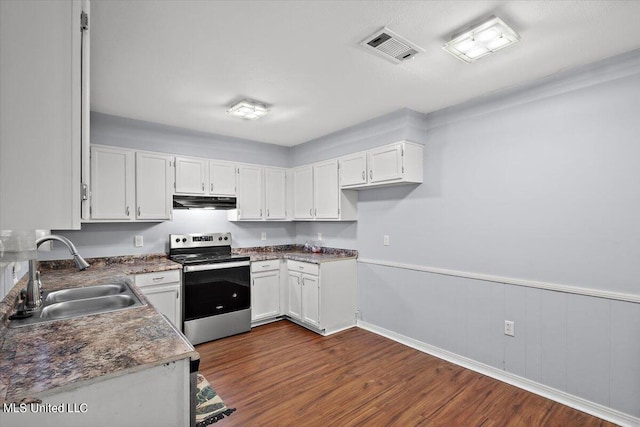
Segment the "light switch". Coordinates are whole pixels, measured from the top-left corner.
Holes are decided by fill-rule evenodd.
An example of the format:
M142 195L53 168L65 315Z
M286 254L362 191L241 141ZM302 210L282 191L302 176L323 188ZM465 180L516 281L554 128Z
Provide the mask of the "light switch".
M262 232L261 235L261 239L262 241L266 241L267 239L267 234L266 232Z
M384 235L383 238L383 242L384 246L389 246L390 244L390 242L389 235Z
M134 242L135 247L142 247L143 245L143 236L141 235L135 235Z

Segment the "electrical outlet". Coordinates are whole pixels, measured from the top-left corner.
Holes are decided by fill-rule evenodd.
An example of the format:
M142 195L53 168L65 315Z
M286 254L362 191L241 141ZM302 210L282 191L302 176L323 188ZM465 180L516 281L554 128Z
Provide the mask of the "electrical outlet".
M514 337L515 335L515 323L516 322L512 321L505 320L504 329L504 334L510 336Z
M261 235L261 239L262 241L266 241L267 239L267 234L266 232L262 232Z
M384 235L383 238L383 242L384 246L389 246L390 244L390 242L389 235Z
M322 233L320 232L318 232L317 236L317 240L322 240Z
M135 235L134 239L134 243L135 247L142 247L143 245L143 236L141 235Z

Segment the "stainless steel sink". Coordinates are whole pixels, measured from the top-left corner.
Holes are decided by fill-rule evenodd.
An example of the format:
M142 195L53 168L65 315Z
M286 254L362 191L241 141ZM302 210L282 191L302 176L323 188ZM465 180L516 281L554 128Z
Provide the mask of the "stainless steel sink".
M82 316L104 312L113 311L135 305L137 301L129 295L111 295L106 296L68 301L56 303L46 306L42 309L40 317L43 319L61 319Z
M81 288L74 288L44 293L42 306L32 311L28 317L12 319L9 325L11 328L52 321L129 309L145 305L138 297L126 281L111 283Z
M109 295L117 295L126 292L126 286L123 282L118 284L112 284L98 285L89 287L68 289L57 291L53 291L48 294L45 299L45 303L48 304L59 303L67 301L108 296Z

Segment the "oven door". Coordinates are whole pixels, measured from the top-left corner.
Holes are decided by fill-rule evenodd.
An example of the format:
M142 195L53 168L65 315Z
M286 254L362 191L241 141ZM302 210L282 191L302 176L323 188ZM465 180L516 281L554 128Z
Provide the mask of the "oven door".
M234 262L188 266L184 266L184 320L186 321L233 312L250 308L250 274L249 261Z

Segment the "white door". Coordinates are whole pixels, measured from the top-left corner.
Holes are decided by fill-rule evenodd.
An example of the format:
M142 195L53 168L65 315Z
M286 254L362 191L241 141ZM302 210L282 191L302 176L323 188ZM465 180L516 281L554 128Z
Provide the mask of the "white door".
M282 169L265 168L265 209L266 207L265 218L268 220L277 220L286 219L286 170Z
M317 219L335 219L339 218L339 199L340 193L338 178L338 164L337 160L331 160L314 164L314 214Z
M366 152L359 152L341 158L339 162L340 166L340 183L341 187L347 187L365 184L367 183L367 175Z
M403 174L402 167L402 161L403 143L397 143L373 149L368 151L367 162L369 170L369 183L375 183L380 182L393 181L401 179Z
M234 163L218 162L209 162L209 194L213 195L228 196L236 196L236 167Z
M302 287L302 274L292 271L288 271L288 294L289 292L287 315L291 317L296 319L301 320L302 295L301 291Z
M313 169L311 165L299 168L293 170L294 188L294 219L310 219L314 217L313 206Z
M0 1L0 81L0 229L16 230L21 229L80 229L81 87L81 59L80 2L56 2Z
M130 150L92 146L91 151L91 218L98 220L130 220L135 217L134 210L134 152Z
M206 169L207 165L206 161L200 159L180 157L176 157L175 193L192 194L205 194L206 190Z
M276 317L280 312L280 279L279 270L253 274L251 294L251 317L252 321Z
M319 315L320 311L319 302L320 302L319 295L319 282L317 276L303 274L301 275L302 285L302 320L314 326L319 327L320 323Z
M151 153L145 153L137 152L136 157L136 218L142 220L171 220L173 174L171 169L172 157L166 155Z
M238 218L243 220L252 219L263 219L263 198L262 175L262 168L258 166L250 166L246 165L238 167L238 191L237 198Z
M180 289L180 285L169 285L167 286L158 286L144 287L142 290L145 297L156 309L159 312L164 315L180 330L182 330L181 323L181 307L179 295Z

